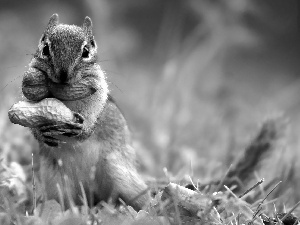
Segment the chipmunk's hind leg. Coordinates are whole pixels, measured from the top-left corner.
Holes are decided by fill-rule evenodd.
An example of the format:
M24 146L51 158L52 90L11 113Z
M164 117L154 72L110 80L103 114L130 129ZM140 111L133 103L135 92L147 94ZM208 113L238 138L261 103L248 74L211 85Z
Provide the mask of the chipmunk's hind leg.
M139 210L143 208L150 200L150 195L147 186L143 180L139 175L133 165L131 165L130 160L121 160L121 155L117 156L116 153L114 156L109 158L109 171L111 172L110 176L113 181L114 191L114 196L119 197L127 203L125 204L131 205L134 209Z

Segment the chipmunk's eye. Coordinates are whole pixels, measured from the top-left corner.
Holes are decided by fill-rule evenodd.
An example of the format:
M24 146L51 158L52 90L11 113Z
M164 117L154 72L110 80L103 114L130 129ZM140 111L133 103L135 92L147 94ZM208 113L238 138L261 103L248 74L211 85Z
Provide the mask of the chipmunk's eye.
M46 43L43 48L42 53L43 55L49 57L47 56L51 56L50 55L49 45Z
M82 56L84 58L88 58L89 56L89 51L86 45L83 49Z

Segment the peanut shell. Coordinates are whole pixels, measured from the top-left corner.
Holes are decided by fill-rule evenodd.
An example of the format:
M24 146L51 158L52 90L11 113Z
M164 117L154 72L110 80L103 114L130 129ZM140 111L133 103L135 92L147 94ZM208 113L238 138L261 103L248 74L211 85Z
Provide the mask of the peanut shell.
M9 118L12 123L21 125L25 127L35 128L47 123L76 123L78 119L75 114L60 101L54 98L46 98L39 102L33 102L21 101L17 103L12 106L8 113Z

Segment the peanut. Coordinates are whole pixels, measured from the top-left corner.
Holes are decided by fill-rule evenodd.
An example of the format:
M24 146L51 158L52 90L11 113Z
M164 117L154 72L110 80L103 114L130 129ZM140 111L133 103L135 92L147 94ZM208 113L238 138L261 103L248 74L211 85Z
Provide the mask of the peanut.
M39 102L33 102L21 101L13 105L9 111L8 110L8 115L11 122L17 124L27 127L33 128L38 127L44 124L51 123L74 123L79 122L76 113L74 113L68 108L60 101L54 98L46 98Z

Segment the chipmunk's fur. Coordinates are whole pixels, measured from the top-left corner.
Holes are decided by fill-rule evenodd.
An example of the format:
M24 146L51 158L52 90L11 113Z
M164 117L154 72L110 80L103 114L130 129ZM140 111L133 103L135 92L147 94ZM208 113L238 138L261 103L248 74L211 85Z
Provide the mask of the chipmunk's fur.
M108 89L105 77L97 61L97 46L92 33L92 20L86 16L82 27L72 25L58 24L58 15L54 14L50 19L46 29L40 41L38 49L30 64L30 73L43 72L46 76L45 86L50 89L48 97L55 97L60 100L69 108L83 117L83 124L47 124L32 131L39 142L41 159L41 175L47 198L59 200L58 185L63 191L66 206L69 200L68 193L76 204L81 204L82 192L80 188L80 182L84 186L85 193L88 197L92 196L90 200L98 201L102 200L106 201L110 199L116 202L119 197L136 209L141 209L150 198L147 193L135 198L147 188L144 182L138 174L135 165L135 153L130 144L130 134L124 117L108 93ZM81 99L65 99L64 90L70 90L69 86L85 79L95 79L91 84L94 93Z

